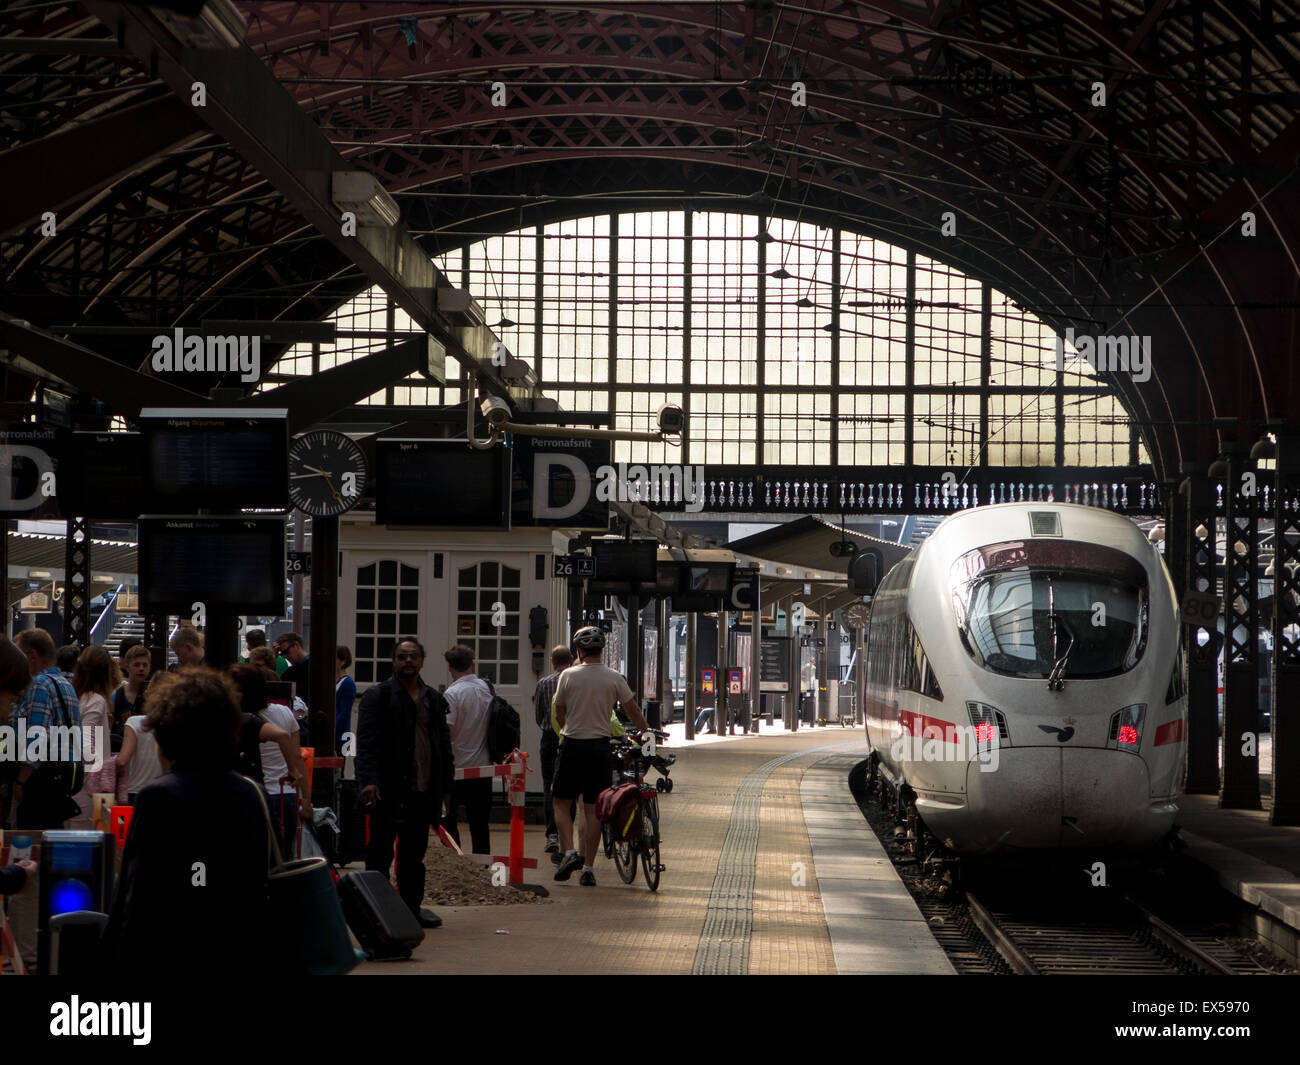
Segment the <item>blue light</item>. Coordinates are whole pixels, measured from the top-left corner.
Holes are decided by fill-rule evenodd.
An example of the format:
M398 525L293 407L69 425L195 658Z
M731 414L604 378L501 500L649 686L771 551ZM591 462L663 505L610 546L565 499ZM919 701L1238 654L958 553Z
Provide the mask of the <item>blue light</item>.
M58 882L51 888L49 896L51 917L66 913L94 909L94 898L92 890L84 881L73 879L66 879Z

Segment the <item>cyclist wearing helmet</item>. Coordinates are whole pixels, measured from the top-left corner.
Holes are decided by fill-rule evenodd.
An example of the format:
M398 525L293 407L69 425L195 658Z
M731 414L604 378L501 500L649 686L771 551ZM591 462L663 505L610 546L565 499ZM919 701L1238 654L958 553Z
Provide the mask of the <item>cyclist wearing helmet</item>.
M554 699L555 716L562 734L552 787L554 813L561 843L566 852L553 879L563 882L581 867L581 885L596 886L591 860L601 852L601 827L596 815L596 799L610 783L611 708L621 703L638 730L649 729L625 677L599 662L606 638L599 628L590 626L580 629L574 636L574 649L579 661L561 674ZM580 796L583 800L582 855L572 847L573 823L569 803Z

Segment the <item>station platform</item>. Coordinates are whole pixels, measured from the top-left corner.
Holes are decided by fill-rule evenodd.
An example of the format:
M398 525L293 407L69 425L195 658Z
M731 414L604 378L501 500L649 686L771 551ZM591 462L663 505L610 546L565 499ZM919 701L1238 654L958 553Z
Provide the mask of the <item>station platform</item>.
M1300 827L1276 826L1269 823L1270 766L1261 756L1261 786L1264 808L1259 810L1221 809L1217 795L1184 795L1179 799L1180 813L1178 821L1188 857L1204 866L1222 888L1256 909L1251 921L1255 933L1268 942L1274 951L1294 964L1300 965Z
M580 887L577 877L555 884L542 826L528 826L525 854L540 864L524 878L547 887L551 901L535 905L435 907L443 920L408 961L364 963L356 972L375 975L539 973L861 974L950 973L954 971L848 792L848 770L867 753L859 734L833 726L790 733L711 738L712 742L668 746L677 756L672 794L660 795L663 874L658 892L649 892L641 878L623 885L609 859L596 859L597 888ZM506 826L493 825L493 848L500 854L509 846Z

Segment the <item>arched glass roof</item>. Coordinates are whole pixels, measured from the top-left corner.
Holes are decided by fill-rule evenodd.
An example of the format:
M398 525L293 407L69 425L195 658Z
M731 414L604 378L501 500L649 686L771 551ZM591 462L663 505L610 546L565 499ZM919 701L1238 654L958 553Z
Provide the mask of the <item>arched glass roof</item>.
M677 403L688 413L682 451L665 444L617 443L615 460L759 465L1116 466L1150 461L1116 394L1069 348L1058 370L1055 332L1000 292L937 261L859 233L755 214L680 210L598 214L490 237L435 258L451 284L469 289L484 309L486 320L566 411L610 413L616 428L652 430L660 404ZM341 364L413 332L413 322L377 288L346 303L332 316L342 331L336 346L300 344L280 358L262 387ZM464 378L437 387L418 375L372 395L366 403L434 406L464 401Z

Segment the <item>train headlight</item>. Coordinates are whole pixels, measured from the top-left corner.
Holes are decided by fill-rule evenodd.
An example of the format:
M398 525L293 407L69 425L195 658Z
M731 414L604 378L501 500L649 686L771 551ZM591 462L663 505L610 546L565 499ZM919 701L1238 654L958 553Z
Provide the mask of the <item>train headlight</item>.
M1139 754L1146 708L1146 704L1134 704L1123 708L1112 716L1107 746L1113 749L1125 750Z

